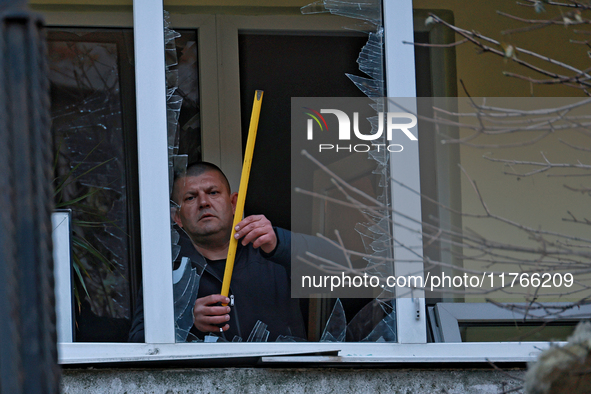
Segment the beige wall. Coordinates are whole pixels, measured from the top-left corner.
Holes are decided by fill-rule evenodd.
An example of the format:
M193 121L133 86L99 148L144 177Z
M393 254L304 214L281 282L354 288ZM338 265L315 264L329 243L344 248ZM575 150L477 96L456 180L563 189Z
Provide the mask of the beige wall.
M298 7L309 3L304 2L300 0L283 0L279 1L271 0L258 0L254 1L236 0L165 0L164 5L183 6L246 6L275 7L279 6L286 7ZM29 4L59 4L63 5L67 4L76 5L132 5L133 0L30 0Z
M509 35L501 35L502 30L524 26L524 24L497 14L497 10L530 19L555 17L556 13L549 5L546 13L536 14L532 8L520 6L513 0L475 0L471 1L461 0L413 0L414 9L436 10L440 9L451 10L454 14L456 26L469 30L475 30L496 40L543 54L559 61L567 62L580 69L589 68L589 58L583 45L568 44L568 38L583 39L588 36L572 33L576 29L589 31L588 25L580 25L566 29L560 25L544 29ZM464 81L471 96L524 97L532 95L530 83L503 76L503 71L523 73L536 78L540 75L523 69L511 60L505 62L502 58L489 53L479 54L473 45L465 44L457 47L457 76ZM549 96L582 96L581 91L553 86L533 86L533 95L540 97ZM547 64L526 55L517 55L520 59L540 65ZM552 66L550 70L563 73L564 69ZM459 95L465 95L458 84Z
M575 145L591 148L591 137L572 130L550 136L532 145L509 148L474 148L463 145L460 150L460 161L469 176L475 180L486 203L493 213L530 227L591 239L591 226L564 222L569 210L579 218L589 217L590 195L568 191L563 185L574 187L589 187L589 177L550 177L545 173L529 177L519 177L503 174L511 171L530 172L534 167L512 167L486 160L482 155L511 160L543 161L542 151L552 163L575 163L579 160L591 165L591 152L571 149L558 140L563 139ZM536 14L532 8L518 6L514 0L500 1L414 0L414 9L452 10L456 26L469 30L475 30L496 40L531 50L569 64L582 70L590 66L586 46L569 43L569 39L583 40L589 36L573 33L575 29L591 31L587 25L572 27L554 26L544 29L504 36L501 31L526 25L497 14L498 9L527 19L550 18L557 14L549 6L546 13ZM504 76L503 71L518 73L535 78L547 78L520 66L510 59L506 60L490 53L480 53L473 44L465 44L456 48L456 58L458 95L466 96L459 83L462 79L471 97L583 97L581 90L557 86L533 86L528 82ZM491 241L524 246L541 246L530 239L532 235L491 219L463 218L464 231L472 230ZM466 176L462 175L461 186L455 185L461 196L463 213L483 214L484 210ZM482 138L472 142L479 144L505 144L533 138L532 134L525 135L512 136ZM486 266L465 259L464 267L472 269L519 272L524 268L513 265ZM518 58L563 74L572 76L572 72L522 54L517 54ZM555 98L535 104L518 98L520 106L536 105L550 108L559 104ZM549 174L582 174L576 170L555 170ZM496 105L516 105L515 101L501 99ZM464 130L462 137L471 134ZM553 242L557 237L547 236ZM481 297L469 301L482 301Z
M538 162L544 162L542 152L551 163L591 163L591 153L573 149L560 141L564 141L575 146L590 147L591 138L573 130L555 133L531 145L500 148L478 148L461 146L461 163L467 173L476 183L484 201L492 213L535 230L543 230L591 240L591 226L567 222L562 219L569 218L568 210L580 219L589 218L590 198L588 194L566 190L565 185L575 188L589 186L588 177L565 177L556 175L590 174L590 170L558 169L526 177L510 175L505 173L527 173L541 167L512 165L487 160L484 156L499 159ZM490 241L515 246L542 248L544 244L534 239L534 234L493 219L463 218L463 228L466 233L472 230ZM462 211L471 214L485 214L484 208L467 176L462 174L461 187ZM531 141L538 133L523 132L519 135L479 138L470 142L479 144L502 145ZM538 264L529 266L480 264L465 259L464 264L466 268L488 271L522 272L542 267ZM536 104L538 108L549 108L564 104L565 99L552 98ZM541 257L541 253L528 255L521 253L502 252L498 248L498 254L533 260ZM502 99L500 104L514 109L512 101L519 100L522 104L524 99ZM562 238L554 235L544 235L545 240L550 243ZM466 255L474 255L478 253L465 250ZM474 132L463 131L462 136L470 135ZM556 260L556 257L547 257L543 261ZM501 257L494 257L495 261L503 261ZM589 260L584 258L578 258L582 263ZM556 248L548 244L549 249ZM591 108L587 106L587 114Z

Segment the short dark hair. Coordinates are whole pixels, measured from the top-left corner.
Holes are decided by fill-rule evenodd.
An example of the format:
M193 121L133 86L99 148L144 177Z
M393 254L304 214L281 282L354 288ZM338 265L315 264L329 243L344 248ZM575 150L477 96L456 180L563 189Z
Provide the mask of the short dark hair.
M220 168L216 165L212 163L208 162L200 161L202 162L196 162L189 165L187 167L184 171L180 172L176 172L174 178L173 189L171 198L174 200L174 194L175 186L177 181L186 177L196 177L201 175L206 172L211 171L217 172L221 175L229 194L231 194L231 189L230 184L226 176Z

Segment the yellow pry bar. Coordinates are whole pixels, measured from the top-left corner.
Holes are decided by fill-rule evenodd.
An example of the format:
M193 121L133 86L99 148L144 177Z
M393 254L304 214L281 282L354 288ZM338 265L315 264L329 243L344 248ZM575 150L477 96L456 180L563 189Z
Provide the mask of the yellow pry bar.
M221 295L228 297L229 293L230 285L234 264L238 242L235 238L235 227L242 219L248 184L249 177L258 125L262 101L263 91L256 89L251 117L241 176L237 202L234 217L230 241L222 285Z

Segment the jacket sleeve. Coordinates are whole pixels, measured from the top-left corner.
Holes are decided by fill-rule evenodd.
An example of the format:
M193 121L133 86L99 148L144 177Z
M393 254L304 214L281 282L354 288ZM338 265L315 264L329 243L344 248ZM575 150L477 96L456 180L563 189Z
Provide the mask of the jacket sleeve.
M291 268L291 238L292 234L290 231L277 227L273 227L276 235L277 241L277 245L274 251L268 254L261 250L262 256L271 261L282 266L289 272Z
M314 236L291 232L281 228L274 228L277 236L278 244L275 250L270 254L262 254L271 261L281 265L290 273L293 264L292 259L296 259L295 264L301 264L305 266L305 271L315 274L325 274L319 268L310 266L299 259L301 257L309 261L314 259L305 253L307 252L325 259L332 261L345 267L347 264L343 251L327 241L318 237Z

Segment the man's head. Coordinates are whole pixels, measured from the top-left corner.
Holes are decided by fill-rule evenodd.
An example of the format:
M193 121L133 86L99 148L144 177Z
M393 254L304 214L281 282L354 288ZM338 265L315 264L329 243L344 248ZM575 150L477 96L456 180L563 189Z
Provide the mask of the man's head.
M196 245L219 244L228 242L230 238L233 219L237 198L237 193L231 193L228 180L220 169L212 163L202 162L188 166L186 172L175 178L171 199L179 206L172 214L173 220L186 231Z
M187 177L197 177L206 172L211 171L217 172L222 178L223 182L229 193L231 193L231 190L229 182L227 178L221 169L216 165L212 163L206 162L198 162L191 164L181 173L175 174L173 188L171 198L178 204L180 204L178 200L175 192L178 191L177 182Z

